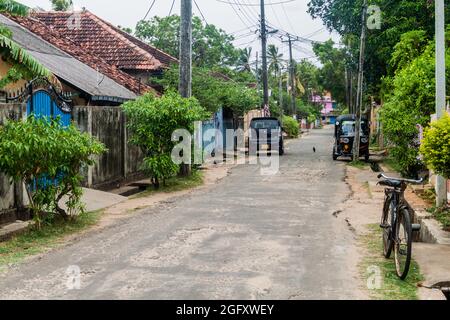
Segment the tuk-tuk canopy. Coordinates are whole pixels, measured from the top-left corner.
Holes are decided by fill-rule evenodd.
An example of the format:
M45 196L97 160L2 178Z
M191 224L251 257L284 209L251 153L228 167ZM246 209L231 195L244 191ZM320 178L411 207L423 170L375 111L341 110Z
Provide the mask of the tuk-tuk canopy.
M343 115L337 118L336 122L335 133L336 137L337 137L341 135L347 136L346 135L350 136L354 134L354 124L356 121L356 115L352 114L347 114L349 115ZM361 127L364 134L367 134L369 130L368 120L367 116L362 116L361 119L363 123Z

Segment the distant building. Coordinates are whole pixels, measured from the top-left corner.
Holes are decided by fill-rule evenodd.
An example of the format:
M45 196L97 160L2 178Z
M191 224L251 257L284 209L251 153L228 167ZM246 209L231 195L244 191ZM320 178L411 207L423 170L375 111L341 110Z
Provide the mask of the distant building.
M323 96L317 95L313 95L312 98L312 102L313 104L322 106L321 114L322 118L322 124L335 124L336 120L336 118L340 115L338 115L336 110L337 108L337 102L332 99L332 96L330 92L325 92Z

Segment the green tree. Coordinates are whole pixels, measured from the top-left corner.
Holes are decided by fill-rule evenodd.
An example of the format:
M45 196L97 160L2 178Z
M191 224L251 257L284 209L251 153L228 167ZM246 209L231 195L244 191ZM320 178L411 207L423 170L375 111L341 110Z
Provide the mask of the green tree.
M133 101L126 102L122 107L128 119L128 127L131 133L131 142L142 149L145 156L144 160L143 169L150 175L153 184L155 188L159 188L161 183L164 184L167 179L177 174L179 170L179 166L174 163L171 158L172 151L176 144L172 140L172 136L175 130L181 129L185 129L192 133L194 128L194 122L203 120L210 115L200 105L196 98L182 98L179 94L174 91L169 91L160 98L156 98L153 94L147 94Z
M221 29L211 24L204 25L202 21L199 17L194 16L192 22L193 54L193 62L195 66L202 67L229 66L235 66L239 58L240 51L233 46L232 42L234 38ZM173 15L166 17L154 17L148 21L139 21L136 27L135 35L142 40L147 42L159 49L164 51L177 58L179 54L180 17L177 15Z
M25 50L12 40L12 33L6 26L0 26L0 55L4 60L12 65L12 66L4 77L0 79L0 89L11 83L17 82L19 80L24 78L41 77L49 77L51 73L38 62ZM25 16L28 12L28 7L25 6L15 1L9 0L0 0L0 13L4 12L9 14Z
M80 174L80 169L94 163L90 156L103 153L105 149L103 145L87 134L83 134L73 125L64 128L58 119L50 120L46 118L38 119L31 116L25 121L8 121L4 127L0 128L0 171L6 174L15 181L25 183L29 196L30 206L40 227L43 212L51 215L46 217L50 221L56 215L61 215L64 219L73 218L84 210L81 200L82 192L81 184L84 178ZM67 211L60 208L60 202L64 197Z
M395 77L385 79L386 92L384 96L385 102L381 111L381 119L385 136L391 145L391 153L399 165L404 175L413 176L424 166L419 159L419 146L417 125L427 127L430 122L430 117L435 111L435 49L434 42L429 38L425 47L416 49L416 54L411 55L411 61L402 60L401 67L395 71ZM424 42L419 33L414 31L403 35L401 43L395 46L396 50L393 56L398 56L407 48ZM446 61L450 64L450 52L447 48ZM392 64L398 65L398 59L393 59ZM450 90L450 81L447 81L447 90ZM447 69L447 77L450 76L450 69ZM448 41L450 40L450 34L446 33ZM418 52L423 52L418 56L414 58Z
M252 48L250 47L240 50L240 52L239 57L237 63L237 70L241 72L251 72L252 68L251 67L251 61L250 63L251 58Z
M241 116L248 111L252 110L260 104L260 100L256 90L247 86L247 84L238 82L219 72L210 69L193 67L192 90L193 95L198 101L203 108L212 113L216 112L221 108L228 108L232 110L237 117ZM166 71L162 79L156 82L168 90L176 90L178 87L179 76L178 75L178 67L174 66Z
M268 53L269 68L269 72L271 72L275 80L279 75L282 67L282 62L283 54L279 53L279 49L274 45L269 45L267 55Z
M346 103L346 92L345 69L346 55L344 50L336 48L335 44L331 39L322 44L318 43L314 44L313 49L320 62L322 63L322 66L318 72L318 82L323 89L330 91L334 99L340 103Z
M49 0L51 1L53 10L58 11L67 11L71 9L73 5L73 1L71 0Z
M446 113L443 118L432 123L430 127L426 129L423 141L420 150L426 164L437 173L450 180L450 116Z
M382 20L380 29L369 29L366 44L366 53L365 76L368 87L368 94L378 96L383 76L392 75L392 70L389 70L389 63L395 46L400 40L402 34L414 30L423 30L430 39L434 34L434 1L424 0L405 0L401 1L383 0L370 0L369 5L374 4L380 7ZM313 18L320 18L330 31L334 31L341 35L349 51L353 66L357 65L359 53L359 38L361 31L361 17L363 0L309 0L309 12ZM450 7L446 6L446 12L447 23L450 22Z

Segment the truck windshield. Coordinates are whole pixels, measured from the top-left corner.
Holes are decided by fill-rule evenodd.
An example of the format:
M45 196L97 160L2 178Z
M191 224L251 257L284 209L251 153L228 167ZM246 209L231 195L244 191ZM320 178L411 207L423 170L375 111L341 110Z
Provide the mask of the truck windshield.
M274 130L279 129L279 123L277 120L273 120L268 119L264 120L256 120L252 121L251 126L251 128L256 129L265 129Z

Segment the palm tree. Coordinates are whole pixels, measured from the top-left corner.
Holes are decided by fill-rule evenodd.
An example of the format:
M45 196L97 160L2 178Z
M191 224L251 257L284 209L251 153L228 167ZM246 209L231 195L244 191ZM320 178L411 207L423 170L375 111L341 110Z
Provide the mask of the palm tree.
M282 66L282 62L283 54L279 54L279 48L274 45L269 45L268 48L269 67L269 71L273 72L275 79L279 74Z
M68 11L71 7L72 9L73 4L72 0L51 0L53 10L58 11Z
M32 75L34 77L50 77L51 73L28 53L28 52L11 39L12 36L10 30L5 27L0 27L0 46L1 54L8 60L12 62L13 66L8 73L5 78L1 79L1 83L4 87L8 82L8 78L13 82L20 78L24 73ZM25 16L28 12L28 7L25 6L13 0L0 0L0 13L5 13L13 15L18 15Z
M239 71L244 72L244 71L249 72L251 72L251 62L250 64L252 49L251 47L240 50L240 55L237 66Z

